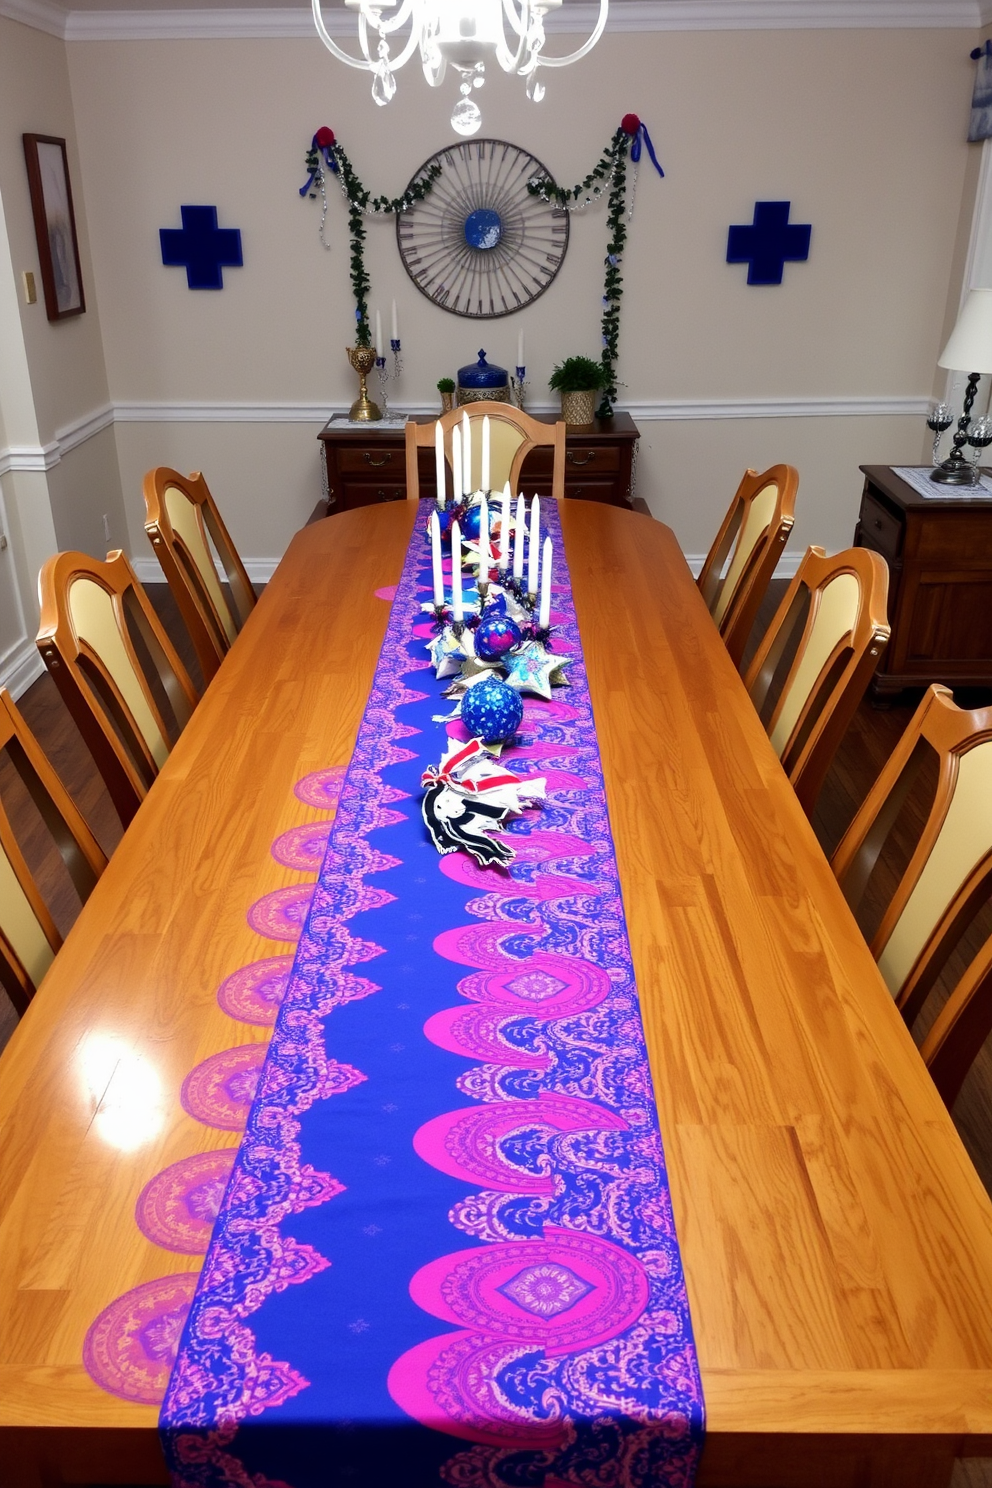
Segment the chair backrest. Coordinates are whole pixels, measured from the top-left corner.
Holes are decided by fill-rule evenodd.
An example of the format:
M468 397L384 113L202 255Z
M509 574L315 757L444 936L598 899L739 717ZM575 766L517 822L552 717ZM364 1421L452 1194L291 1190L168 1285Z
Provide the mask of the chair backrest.
M448 473L448 495L451 491L451 432L467 412L472 428L472 470L473 490L479 489L481 478L481 421L487 414L490 420L490 484L492 491L500 493L508 480L514 495L520 490L520 473L527 455L537 446L553 447L552 495L556 500L564 498L566 424L561 420L551 426L504 402L480 401L445 413L436 421L421 423L409 420L405 426L407 499L420 499L417 449L435 445L435 422L441 423ZM436 495L432 479L427 495Z
M760 474L747 469L699 575L698 586L732 658L738 666L760 606L794 523L794 511L799 478L796 468L779 463Z
M59 553L47 560L40 573L41 623L36 642L44 660L95 759L123 824L127 825L196 705L198 694L124 555L117 549L103 562L77 552ZM172 723L167 722L160 704L164 701L172 714ZM139 659L135 639L140 641L145 660Z
M970 711L957 708L949 689L932 685L833 855L832 866L848 901L856 907L927 753L935 751L938 764L937 788L924 829L872 940L871 949L888 986L908 1023L912 1023L957 941L992 886L992 708Z
M829 763L876 667L890 633L886 615L888 569L882 557L867 549L848 549L828 559L822 548L809 548L748 669L745 684L806 813L810 815ZM795 648L790 661L786 655L793 644Z
M992 936L990 936L973 960L935 1020L920 1047L920 1052L948 1109L952 1107L970 1067L992 1029Z
M61 945L61 937L17 841L7 808L0 790L0 980L18 1012L23 1012ZM0 690L0 753L9 761L33 800L65 863L81 902L85 901L106 865L106 858L5 688Z
M197 471L187 477L168 467L157 467L146 474L143 485L146 514L145 528L188 629L206 682L212 678L256 602L255 591L202 475ZM211 544L224 570L230 590L230 602L219 580Z

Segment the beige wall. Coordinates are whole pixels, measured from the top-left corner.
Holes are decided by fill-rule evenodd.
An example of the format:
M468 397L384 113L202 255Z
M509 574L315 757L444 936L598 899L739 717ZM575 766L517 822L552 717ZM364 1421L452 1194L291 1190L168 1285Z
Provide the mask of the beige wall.
M586 62L551 77L543 105L528 105L518 81L498 76L483 89L484 133L527 145L565 182L585 174L625 108L647 119L667 172L663 183L643 164L626 260L621 365L624 396L637 406L691 400L926 398L953 290L952 265L969 153L965 140L975 36L961 29L608 35ZM365 77L334 63L316 40L72 43L68 54L111 397L117 401L345 405L355 393L343 351L353 329L343 202L331 197L329 254L317 242L318 206L298 198L304 148L318 124L335 127L367 185L394 194L427 156L453 138L446 123L454 90L429 91L413 67L400 74L398 96L386 110L372 105ZM644 423L639 487L692 553L703 551L744 465L794 457L804 470L796 540L842 547L851 537L863 462L913 461L922 453L920 422L904 417L773 419ZM379 304L399 300L407 370L394 395L409 405L429 403L434 382L485 347L495 361L513 362L518 324L525 328L534 403L547 403L546 378L555 360L574 351L597 355L605 207L575 215L566 265L546 296L520 315L487 324L447 316L414 291L399 262L391 220L369 222L368 259ZM161 458L207 467L250 557L276 557L317 496L314 426L260 425L246 445L245 424L149 424L117 430L133 543L140 544L139 465ZM746 288L744 269L724 262L728 223L749 221L755 198L791 198L794 220L814 223L810 262L787 267L782 288ZM157 228L178 223L182 202L217 203L221 224L242 228L246 267L226 272L223 293L189 292L183 272L160 265Z
M15 546L14 560L23 611L32 634L37 620L36 578L39 564L57 546L81 545L100 555L106 550L102 517L106 512L119 542L127 538L114 440L109 432L72 450L46 474L39 447L53 445L59 433L109 402L100 320L91 265L85 196L79 163L65 46L58 39L0 16L0 197L5 241L0 270L3 277L3 374L0 378L0 402L4 434L0 445L36 450L36 469L4 476L7 514ZM85 315L50 324L46 316L21 136L27 132L66 137L87 309ZM26 269L36 274L38 303L26 306L21 293L21 274Z

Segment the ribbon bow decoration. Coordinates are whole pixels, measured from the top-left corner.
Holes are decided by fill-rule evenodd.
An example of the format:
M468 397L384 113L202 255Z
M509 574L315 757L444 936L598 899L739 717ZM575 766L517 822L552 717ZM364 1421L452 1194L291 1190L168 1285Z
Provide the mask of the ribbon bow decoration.
M517 813L545 796L546 784L545 778L524 779L496 765L477 737L464 744L453 740L439 766L429 766L422 776L425 793L422 802L422 815L435 847L443 855L462 850L467 851L483 866L507 866L516 855L507 843L494 840L489 834L499 827L508 813Z
M332 173L338 173L338 164L332 152L336 139L333 131L326 126L322 126L315 134L312 139L311 152L323 156L327 169ZM306 183L299 191L301 197L306 196L316 181L319 169L318 165L311 170Z
M646 146L651 160L660 177L664 178L664 171L658 160L649 134L646 126L637 115L632 113L624 116L621 122L621 128L631 137L630 154L631 161L636 164L641 159L642 144Z

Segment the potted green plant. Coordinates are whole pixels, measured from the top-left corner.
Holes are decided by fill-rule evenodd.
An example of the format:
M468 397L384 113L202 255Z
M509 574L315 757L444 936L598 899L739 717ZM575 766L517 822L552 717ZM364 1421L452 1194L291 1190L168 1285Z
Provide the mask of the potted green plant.
M606 372L602 363L585 356L578 355L566 358L555 366L549 379L549 387L561 394L562 418L570 427L587 427L593 424L597 394L606 384Z
M453 406L453 397L455 389L455 383L453 379L445 377L438 380L436 385L441 397L441 405L442 413L450 411Z

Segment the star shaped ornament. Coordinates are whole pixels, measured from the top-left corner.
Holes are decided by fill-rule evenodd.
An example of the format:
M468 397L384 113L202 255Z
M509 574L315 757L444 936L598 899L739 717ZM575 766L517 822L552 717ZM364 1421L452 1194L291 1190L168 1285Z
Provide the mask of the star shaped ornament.
M466 627L458 637L449 625L440 635L426 644L437 678L458 675L464 662L474 659L474 649L472 641L472 632Z
M562 668L571 664L569 660L549 653L541 643L533 641L523 646L515 653L508 655L503 663L507 669L506 683L520 692L533 694L551 701L553 685L561 685L565 680Z

